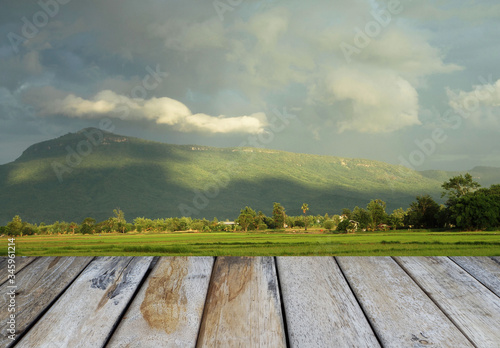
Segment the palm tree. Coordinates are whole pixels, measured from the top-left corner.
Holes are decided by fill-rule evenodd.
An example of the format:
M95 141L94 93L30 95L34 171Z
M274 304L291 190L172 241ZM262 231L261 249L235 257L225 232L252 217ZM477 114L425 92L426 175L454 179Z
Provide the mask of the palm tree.
M306 213L309 209L308 205L307 203L303 203L302 207L301 208L304 214L304 219L305 231L307 231L307 217Z

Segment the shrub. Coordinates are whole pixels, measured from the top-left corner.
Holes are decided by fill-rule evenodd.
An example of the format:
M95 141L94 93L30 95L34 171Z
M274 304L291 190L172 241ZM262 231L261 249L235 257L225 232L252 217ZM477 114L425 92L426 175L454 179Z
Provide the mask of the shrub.
M330 230L334 229L335 225L333 221L331 220L326 220L323 224L323 228L328 229L326 230Z

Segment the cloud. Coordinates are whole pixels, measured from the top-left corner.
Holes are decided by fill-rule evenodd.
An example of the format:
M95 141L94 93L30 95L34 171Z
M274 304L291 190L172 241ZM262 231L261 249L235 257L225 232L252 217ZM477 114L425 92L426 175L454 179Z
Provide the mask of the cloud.
M485 81L480 85L474 85L472 91L454 90L447 88L446 91L448 98L448 104L454 111L465 119L471 122L475 127L492 130L500 128L500 79L495 82L491 81Z
M90 99L86 99L70 94L62 98L54 98L55 94L59 96L61 92L53 89L48 91L39 90L30 92L29 100L35 101L39 116L61 115L73 118L95 118L108 117L135 120L145 119L154 121L158 124L173 126L178 130L184 132L191 132L196 131L210 133L239 133L256 134L263 133L267 123L266 115L261 112L246 116L227 117L222 115L217 117L201 113L192 114L188 107L179 101L167 97L144 99L134 99L116 93L110 90L103 90Z
M245 1L226 13L224 22L220 20L211 2L199 4L193 1L148 1L145 6L129 0L117 9L110 1L91 1L91 6L74 2L29 43L38 50L36 54L26 55L25 62L19 59L19 66L28 67L33 72L43 70L54 75L53 85L73 93L58 99L51 107L81 118L94 114L112 113L116 108L109 98L96 100L82 94L110 90L119 95L130 95L130 89L140 82L147 66L159 66L170 75L151 95L162 102L149 99L139 106L143 119L150 108L174 110L176 106L162 96L185 101L184 97L188 91L204 99L190 100L190 106L194 111L202 110L208 115L245 115L279 105L302 107L310 101L333 110L321 126L361 132L389 132L418 124L418 89L425 85L426 77L460 70L459 65L446 63L443 49L432 44L433 34L404 19L412 13L412 7L405 2L405 11L393 17L390 23L348 64L340 47L341 42L352 43L357 28L365 28L366 23L374 20L371 13L376 1L357 0L353 2L316 0L313 7L300 1L278 2L264 1ZM178 129L187 129L189 109L181 112L168 111L167 116L158 116L154 121L174 125ZM344 79L343 75L360 76L348 84L351 89L367 90L373 87L377 102L370 105L365 96L356 95L339 85L338 81ZM218 96L225 90L235 91L246 107L238 107L230 98L222 99ZM252 115L239 119L240 123L252 121L251 133L260 128ZM388 92L376 91L380 80ZM207 121L198 119L198 123L209 129ZM307 123L313 115L304 115L303 120ZM219 117L227 125L229 117ZM310 124L317 124L318 120L311 120ZM13 85L17 80L18 74L12 80ZM48 46L40 46L43 40Z
M449 19L460 19L474 24L483 23L487 20L498 20L500 17L500 5L494 0L473 1L463 0L421 0L417 2L409 1L405 2L405 8L404 12L405 16L425 21L438 21L442 22ZM387 3L393 0L378 0Z
M343 42L352 43L357 28L364 28L367 22L373 21L370 4L363 2L336 4L332 7L342 6L342 16L325 16L325 7L302 8L293 1L290 5L268 8L251 16L248 20L237 21L225 34L229 43L226 59L233 75L229 80L238 85L254 103L261 103L270 95L280 95L290 91L289 86L301 86L307 93L296 97L299 103L310 102L329 106L332 112L330 116L339 131L351 130L363 133L385 133L420 124L418 117L419 106L418 89L427 87L425 78L438 74L448 74L464 69L457 64L447 63L442 49L431 45L432 35L428 32L411 25L397 16L376 37L372 37L369 44L348 63L340 47ZM333 123L326 121L325 126Z
M365 71L349 68L341 68L331 72L320 85L316 85L311 91L312 102L317 101L331 105L341 110L341 116L337 123L339 132L350 130L365 133L382 133L391 132L408 126L419 125L418 113L419 109L417 92L409 82L390 70L373 70Z
M221 21L217 18L213 18L200 22L191 22L185 19L177 18L172 18L162 23L155 23L151 24L150 29L154 36L162 38L166 47L176 50L183 51L200 51L209 48L222 48L225 40L224 35L224 29Z
M399 73L416 84L421 77L436 74L443 74L463 70L463 67L456 64L446 64L443 62L444 56L442 52L437 48L430 45L426 33L415 31L410 32L404 28L389 27L388 31L372 42L355 58L366 64L370 64L377 67L389 68Z

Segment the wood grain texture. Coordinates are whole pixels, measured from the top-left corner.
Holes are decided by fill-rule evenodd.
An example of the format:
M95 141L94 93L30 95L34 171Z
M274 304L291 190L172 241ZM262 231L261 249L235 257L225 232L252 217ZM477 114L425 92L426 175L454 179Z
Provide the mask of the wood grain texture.
M277 264L282 292L290 343L290 347L376 347L380 346L367 320L333 257L277 257Z
M432 346L437 347L474 347L469 341L393 259L389 257L336 257L338 262L356 296L373 327L383 347L408 347L419 348Z
M118 319L121 315L152 261L153 257L100 257L93 260L68 289L28 333L24 336L16 347L101 347L105 343Z
M17 256L19 257L15 257L15 274L16 274L27 266L34 261L37 257ZM8 278L8 257L1 257L0 260L0 285L4 285L3 284Z
M197 343L197 347L286 347L286 340L283 323L280 298L274 261L273 257L218 257L215 263Z
M16 327L16 336L19 337L33 321L37 319L43 312L77 276L87 265L92 259L92 257L40 257L24 269L24 271L17 274L15 279L16 291L15 301ZM14 341L10 340L6 334L7 326L7 319L9 315L8 306L9 296L0 296L0 332L2 333L0 337L0 346L5 347L12 345ZM0 289L0 294L7 294L9 290L9 283L5 283Z
M493 292L500 297L500 263L491 258L487 257L450 257L451 259L470 274Z
M162 347L195 347L214 261L214 257L162 257L158 262L131 305L111 339L107 347L151 348Z
M500 347L500 299L494 294L450 259L446 257L399 257L394 258L423 289L445 313L477 347Z

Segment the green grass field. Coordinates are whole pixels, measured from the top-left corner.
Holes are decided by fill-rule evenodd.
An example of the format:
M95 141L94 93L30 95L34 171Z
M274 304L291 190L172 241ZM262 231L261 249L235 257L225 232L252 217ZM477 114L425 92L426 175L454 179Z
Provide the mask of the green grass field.
M219 256L310 255L335 255L366 256L370 255L411 256L500 256L500 231L486 232L422 232L392 231L390 232L366 232L353 234L273 233L258 232L240 233L192 233L128 234L27 236L15 238L17 256L111 256L168 255ZM2 237L5 246L1 250L0 255L7 255L7 237Z

